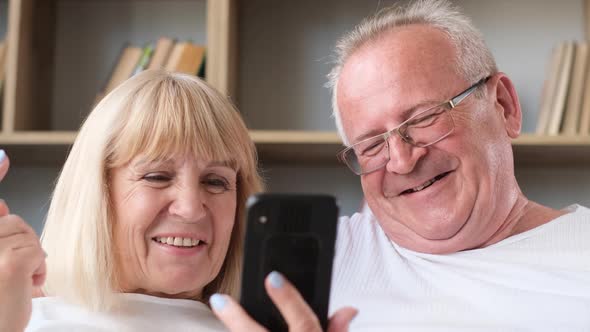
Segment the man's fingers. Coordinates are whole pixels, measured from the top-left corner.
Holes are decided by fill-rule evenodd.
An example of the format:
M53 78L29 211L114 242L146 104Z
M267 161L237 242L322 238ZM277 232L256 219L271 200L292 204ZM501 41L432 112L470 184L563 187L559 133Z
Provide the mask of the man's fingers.
M241 331L255 332L260 331L267 331L250 317L242 307L229 296L222 294L215 294L210 297L209 301L212 309L215 314L229 330L234 332Z
M346 307L340 309L334 313L330 319L329 326L327 332L335 332L348 331L349 325L351 321L355 318L358 313L358 310L352 307Z
M268 295L278 308L289 327L289 332L298 332L321 331L321 326L319 321L315 314L294 286L283 276L279 273L273 270L267 277L265 281L265 285Z
M0 149L0 181L2 181L2 180L8 171L10 162L4 150Z

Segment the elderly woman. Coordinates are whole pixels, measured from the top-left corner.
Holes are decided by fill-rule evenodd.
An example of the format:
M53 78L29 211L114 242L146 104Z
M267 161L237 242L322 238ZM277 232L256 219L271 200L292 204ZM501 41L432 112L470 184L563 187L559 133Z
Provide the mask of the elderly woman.
M127 81L102 100L91 113L81 128L56 185L40 244L33 230L18 216L8 214L8 206L0 202L0 331L29 331L98 330L127 331L132 330L215 331L225 329L206 304L213 293L237 294L241 260L241 243L244 229L243 210L247 196L261 189L254 148L245 126L238 113L225 97L197 78L186 75L147 70ZM8 160L0 157L0 179L8 169ZM31 300L37 287L42 286L44 296Z

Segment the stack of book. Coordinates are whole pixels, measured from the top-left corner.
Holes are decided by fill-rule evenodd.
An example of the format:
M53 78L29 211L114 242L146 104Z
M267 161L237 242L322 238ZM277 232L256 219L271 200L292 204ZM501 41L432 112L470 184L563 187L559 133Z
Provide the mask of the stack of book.
M541 135L551 135L586 136L590 135L590 78L589 45L587 41L579 42L567 41L561 43L554 48L547 69L546 77L541 98L541 107L537 123L536 134Z
M0 41L0 112L2 112L3 104L4 89L4 85L6 70L7 47L7 44L6 39ZM2 118L2 114L0 114L0 119Z
M154 44L149 43L146 47L141 47L130 45L124 47L110 76L102 91L97 95L97 101L107 94L127 79L140 72L147 69L165 69L169 71L185 73L204 77L205 61L205 47L186 41L178 42L170 38L162 37Z
M6 68L7 48L7 44L5 39L0 41L0 95L2 94L5 78Z

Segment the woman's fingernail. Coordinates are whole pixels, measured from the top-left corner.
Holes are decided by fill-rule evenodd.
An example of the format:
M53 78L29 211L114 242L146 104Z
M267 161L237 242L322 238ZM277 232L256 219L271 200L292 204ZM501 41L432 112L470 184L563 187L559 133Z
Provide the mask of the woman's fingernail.
M270 284L273 288L280 288L282 287L284 283L284 279L282 275L279 272L273 271L268 275Z
M227 298L223 295L218 293L214 293L210 298L209 301L211 306L214 310L219 311L223 310L223 309L227 303Z
M6 159L6 154L4 150L2 149L0 149L0 162L4 161L5 157Z

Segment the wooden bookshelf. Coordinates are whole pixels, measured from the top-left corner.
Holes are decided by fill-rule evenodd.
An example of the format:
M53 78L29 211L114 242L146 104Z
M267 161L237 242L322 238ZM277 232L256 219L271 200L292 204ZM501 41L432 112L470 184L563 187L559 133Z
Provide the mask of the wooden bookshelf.
M302 88L313 85L302 79L297 85L271 92L266 87L289 84L269 79L267 85L247 87L259 77L251 74L277 76L288 82L300 72L319 72L316 67L310 67L310 63L296 63L292 61L280 61L275 68L269 65L266 57L282 59L281 52L291 52L291 47L286 47L276 53L262 51L268 48L268 20L279 20L269 15L258 17L261 4L269 7L269 3L240 1L236 0L191 0L206 3L206 22L201 28L206 30L207 58L207 81L237 102L247 121L253 122L251 133L263 163L306 164L322 164L337 165L336 154L342 148L340 140L335 132L326 105L319 107L305 103L305 99L321 99L329 92L320 88L312 90L321 97L303 98L310 92ZM75 137L74 126L65 130L52 126L50 95L55 73L46 68L53 68L56 33L56 0L9 0L8 29L11 42L8 54L8 67L3 104L3 119L0 134L0 145L8 151L16 162L31 164L37 163L58 165L62 161ZM590 165L590 137L546 136L525 135L514 141L515 159L518 165ZM277 23L278 35L284 37L281 33L301 32L293 22L286 28ZM277 3L278 10L283 10L288 18L294 4ZM275 38L274 42L290 44L292 38ZM314 28L323 27L324 19L316 19ZM589 0L583 0L587 16ZM262 108L267 108L266 113L254 114ZM283 105L285 109L277 113L277 105ZM304 40L304 36L296 35L298 40ZM323 109L323 113L308 110ZM263 67L257 67L251 62L256 62ZM279 94L284 94L280 99L274 97ZM292 70L285 74L282 69ZM273 50L278 47L271 42ZM259 39L252 38L262 34ZM316 56L312 55L314 65Z

